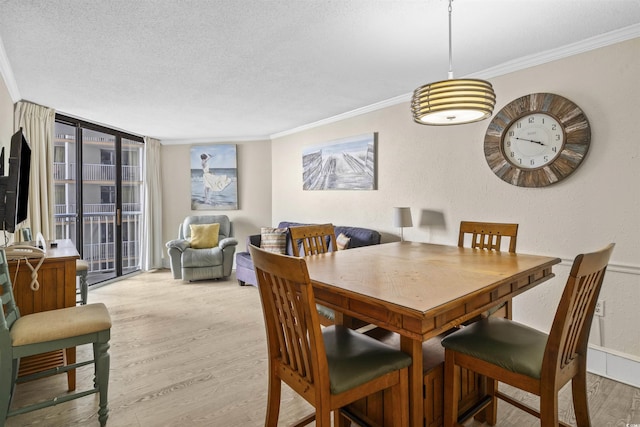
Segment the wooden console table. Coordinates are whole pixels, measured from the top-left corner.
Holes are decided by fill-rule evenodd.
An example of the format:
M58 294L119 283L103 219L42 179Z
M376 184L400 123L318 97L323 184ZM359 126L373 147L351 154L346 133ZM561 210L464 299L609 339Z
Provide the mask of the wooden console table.
M15 301L22 315L62 308L76 306L76 261L79 257L79 253L71 240L55 240L58 246L54 248L47 247L45 259L38 271L39 290L35 291L30 289L31 271L24 260L15 260L9 261L9 270L12 283ZM76 360L76 348L66 348L66 358L64 352L55 352L24 358L20 362L19 377L66 364L73 364ZM75 390L76 382L75 370L67 371L68 390ZM34 259L29 262L35 266L38 260ZM16 278L16 266L19 270Z

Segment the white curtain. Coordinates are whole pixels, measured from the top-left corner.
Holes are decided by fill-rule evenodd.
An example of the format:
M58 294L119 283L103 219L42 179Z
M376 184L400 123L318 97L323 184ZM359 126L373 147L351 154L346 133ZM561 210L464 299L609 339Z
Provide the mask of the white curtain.
M160 165L160 149L161 145L159 140L146 137L145 142L144 179L144 208L142 239L142 269L147 271L163 267L162 262L164 250L164 243L162 240L162 195Z
M55 238L54 219L54 193L53 188L54 142L55 110L25 101L20 101L15 105L14 120L16 132L21 126L25 136L31 147L31 161L28 212L27 220L22 223L21 227L31 227L33 237L40 231L46 240L51 240Z

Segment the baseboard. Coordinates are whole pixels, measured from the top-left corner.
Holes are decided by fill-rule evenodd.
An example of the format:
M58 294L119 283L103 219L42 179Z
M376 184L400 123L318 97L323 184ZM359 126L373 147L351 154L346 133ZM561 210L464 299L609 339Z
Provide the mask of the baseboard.
M587 370L592 373L623 383L635 387L640 388L640 358L595 345L590 344L588 349L587 362Z

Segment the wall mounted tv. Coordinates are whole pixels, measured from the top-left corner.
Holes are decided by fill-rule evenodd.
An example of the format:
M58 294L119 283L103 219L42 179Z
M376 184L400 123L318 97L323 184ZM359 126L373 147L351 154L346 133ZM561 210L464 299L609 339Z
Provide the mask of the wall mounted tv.
M31 149L22 131L21 127L12 137L10 145L8 175L0 177L0 230L4 230L11 233L15 232L17 225L26 219L27 215L31 157Z

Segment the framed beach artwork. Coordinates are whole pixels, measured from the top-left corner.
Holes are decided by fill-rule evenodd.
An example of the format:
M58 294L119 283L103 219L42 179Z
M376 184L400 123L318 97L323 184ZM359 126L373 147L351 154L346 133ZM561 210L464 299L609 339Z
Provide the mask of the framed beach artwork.
M191 210L238 210L237 183L237 165L236 144L219 144L204 146L192 146L190 153L191 181Z
M304 148L302 153L303 175L303 190L377 190L377 173L376 152L377 132L332 141Z

